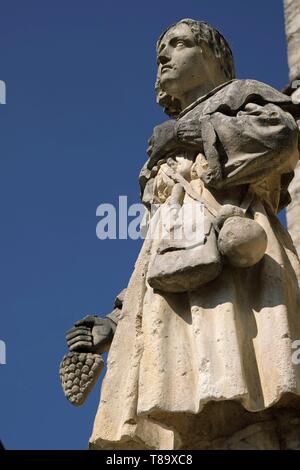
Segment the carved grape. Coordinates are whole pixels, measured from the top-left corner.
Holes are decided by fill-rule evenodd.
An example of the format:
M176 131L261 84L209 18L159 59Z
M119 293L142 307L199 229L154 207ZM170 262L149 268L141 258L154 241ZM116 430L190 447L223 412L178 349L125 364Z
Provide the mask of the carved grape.
M82 405L89 394L101 372L104 366L104 361L100 355L91 353L83 353L69 352L64 357L60 365L60 377L65 396L73 405L78 406Z

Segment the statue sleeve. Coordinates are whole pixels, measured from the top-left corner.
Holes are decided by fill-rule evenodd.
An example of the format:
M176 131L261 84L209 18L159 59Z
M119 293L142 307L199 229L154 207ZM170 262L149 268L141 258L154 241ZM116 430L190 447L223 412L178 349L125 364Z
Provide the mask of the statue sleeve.
M299 130L296 122L292 115L274 104L269 103L263 106L257 104L249 103L234 116L217 112L209 116L209 124L215 136L214 148L210 145L205 145L205 133L203 136L205 156L210 164L210 153L214 150L217 155L220 168L217 180L208 180L208 185L224 188L244 184L256 183L272 173L283 174L293 171L299 158L298 140Z

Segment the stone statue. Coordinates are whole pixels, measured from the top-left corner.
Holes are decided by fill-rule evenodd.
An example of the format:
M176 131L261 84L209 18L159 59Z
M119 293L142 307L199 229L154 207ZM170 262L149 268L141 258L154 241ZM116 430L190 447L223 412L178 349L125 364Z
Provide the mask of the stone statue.
M286 33L289 71L289 83L284 92L292 97L292 99L300 102L300 25L300 0L284 0L285 25ZM300 233L299 229L300 199L300 165L298 161L298 165L295 169L295 176L290 186L289 191L292 197L292 201L286 210L287 225L296 249L300 254ZM297 122L300 129L300 121Z
M142 200L149 211L148 231L163 220L166 207L173 221L166 236L146 237L124 296L118 301L113 314L103 319L88 317L77 323L67 336L69 349L78 353L100 353L110 346L107 372L102 385L101 399L90 441L91 449L300 449L300 367L293 359L293 342L300 339L300 319L299 260L289 235L275 215L290 202L288 188L299 157L299 130L296 123L300 109L291 99L269 86L254 80L236 80L232 52L223 36L207 23L186 19L169 27L160 37L157 44L158 71L156 84L157 100L171 118L155 128L149 142L148 157L140 176ZM187 205L202 208L203 236L196 241L171 236L178 224L189 230L202 228L192 218L179 219L179 213ZM155 203L159 207L154 216L150 209Z

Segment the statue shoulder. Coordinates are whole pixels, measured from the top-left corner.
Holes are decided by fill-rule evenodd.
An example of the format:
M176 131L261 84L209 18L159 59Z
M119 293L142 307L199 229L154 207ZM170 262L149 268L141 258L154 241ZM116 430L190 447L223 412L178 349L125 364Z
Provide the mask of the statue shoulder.
M276 104L296 117L300 115L300 107L294 103L290 97L282 93L266 83L251 79L243 79L239 80L233 80L218 90L203 104L202 111L205 114L211 114L218 111L226 111L232 114L236 113L249 103L254 103L262 105L270 103Z

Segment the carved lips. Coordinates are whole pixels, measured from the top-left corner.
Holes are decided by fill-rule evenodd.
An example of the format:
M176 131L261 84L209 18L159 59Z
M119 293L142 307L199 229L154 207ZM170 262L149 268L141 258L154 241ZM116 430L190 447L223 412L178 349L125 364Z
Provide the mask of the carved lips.
M170 65L164 65L163 67L162 65L161 73L163 73L167 70L173 69L174 68Z

